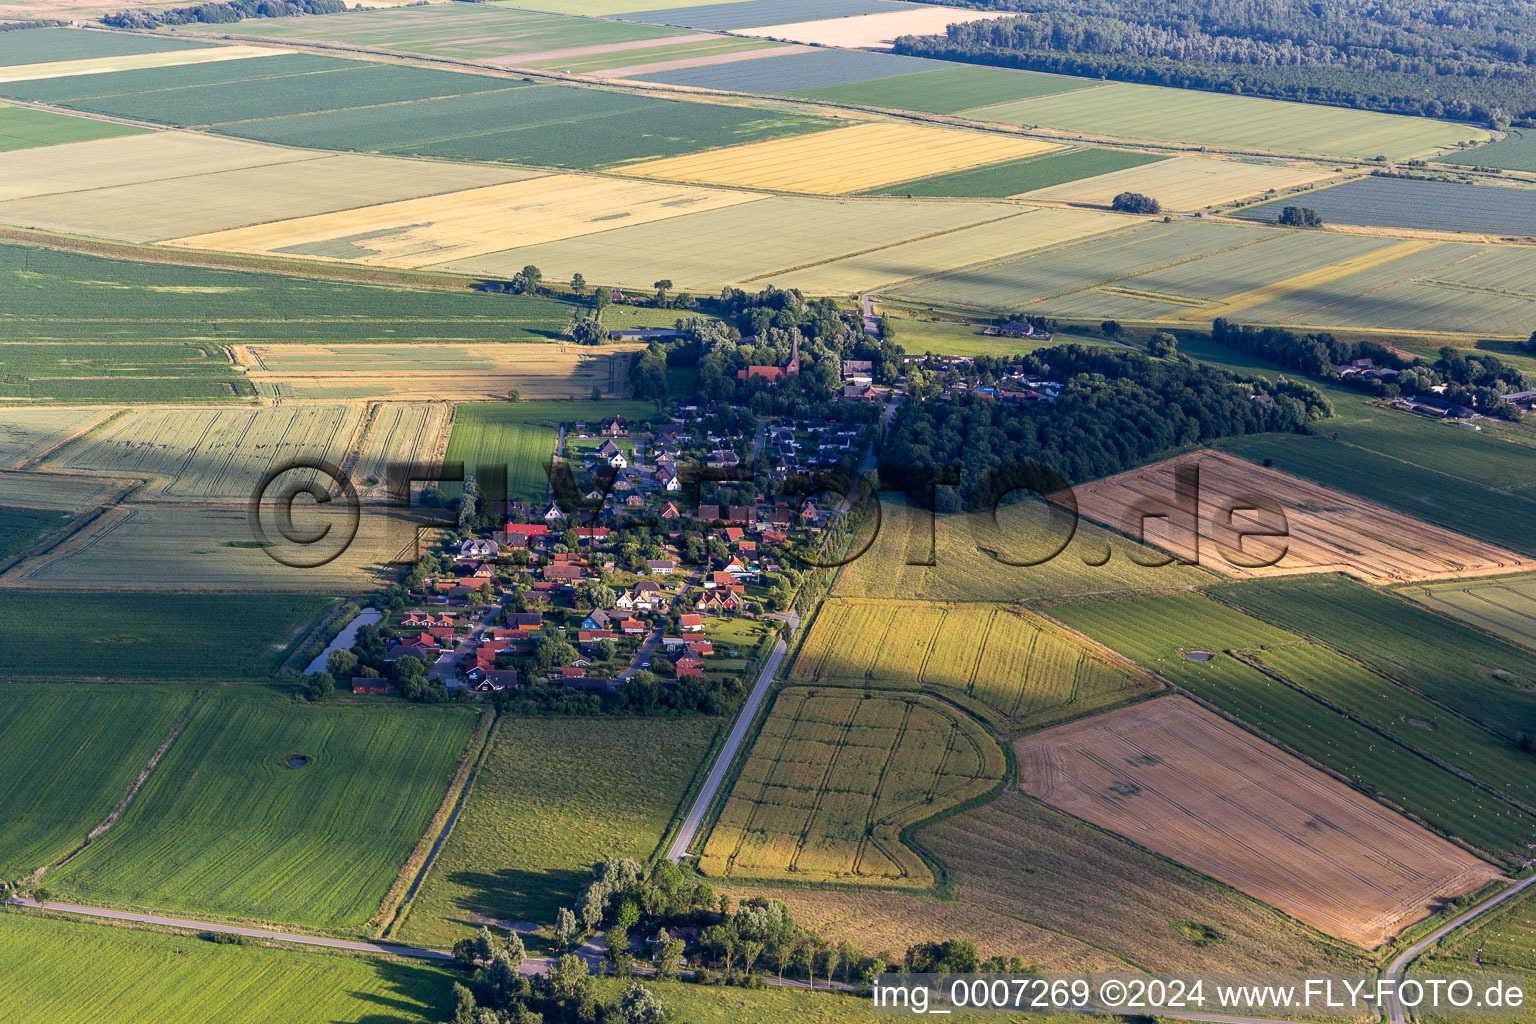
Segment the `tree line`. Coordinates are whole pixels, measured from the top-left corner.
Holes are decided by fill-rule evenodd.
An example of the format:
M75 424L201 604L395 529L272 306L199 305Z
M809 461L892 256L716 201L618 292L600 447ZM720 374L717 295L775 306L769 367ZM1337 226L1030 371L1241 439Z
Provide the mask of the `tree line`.
M1019 12L1028 16L951 25L945 37L904 37L895 44L899 53L1141 83L1202 89L1502 125L1536 121L1536 8L1528 4L1486 4L1471 0L1348 0L1328 4L1294 0L956 0L962 6Z
M1194 363L1186 358L1156 359L1134 352L1074 344L1043 349L1007 360L978 357L970 367L974 381L993 379L1008 365L1020 365L1026 374L1064 383L1056 401L1005 402L970 389L944 391L950 380L943 374L926 374L913 396L923 400L905 402L892 428L880 464L880 478L918 493L923 501L933 481L958 480L953 489L940 489L935 496L939 512L988 506L1016 487L1028 486L1047 494L1065 485L1106 476L1137 466L1168 450L1233 436L1270 431L1308 432L1332 411L1325 397L1310 384L1282 379L1274 382Z
M162 10L130 9L103 16L102 22L113 27L135 29L150 29L163 26L199 23L226 24L253 18L268 18L341 13L348 9L344 0L215 0L211 2Z

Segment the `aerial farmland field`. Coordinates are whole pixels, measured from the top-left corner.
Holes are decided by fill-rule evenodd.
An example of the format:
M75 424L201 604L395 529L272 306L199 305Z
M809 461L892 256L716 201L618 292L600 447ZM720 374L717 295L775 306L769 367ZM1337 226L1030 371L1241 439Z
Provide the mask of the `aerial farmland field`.
M910 5L882 0L749 0L734 2L727 1L719 3L674 6L629 12L615 12L612 16L621 20L724 30L794 22L817 18L846 17L892 11L911 10Z
M1237 216L1261 220L1277 219L1284 205L1301 205L1319 212L1325 222L1445 231L1458 231L1500 235L1528 236L1536 234L1536 189L1490 187L1447 182L1384 177L1367 177L1283 200L1246 207Z
M898 183L869 191L873 194L1004 198L1084 178L1091 178L1127 168L1137 167L1167 159L1163 156L1132 151L1085 148L1051 153Z
M362 420L361 406L330 404L251 409L175 408L146 408L130 410L100 427L49 461L50 468L134 476L147 475L155 481L145 494L164 499L209 499L242 503L249 500L266 472L304 458L324 459L338 466L353 446Z
M871 692L821 691L792 686L779 692L702 851L700 870L730 880L757 878L811 881L842 881L923 887L934 881L928 868L899 837L906 826L989 792L1004 776L1004 756L991 736L962 711L926 695Z
M654 852L702 762L719 722L711 719L648 722L642 731L623 721L503 717L497 724L489 754L476 775L468 802L397 934L407 942L448 945L482 919L547 920L559 906L574 904L594 862L613 855L644 861Z
M372 916L441 802L475 725L475 714L460 708L393 706L295 706L286 696L263 690L228 689L208 694L116 826L49 876L59 890L87 899L258 920L282 921L331 929L360 927ZM308 758L303 766L289 767L294 758Z
M931 686L960 692L991 709L993 723L1004 729L1033 727L1101 709L1156 690L1158 685L1132 666L1114 659L1031 612L1005 605L894 601L841 598L824 603L789 675L798 683L888 687Z
M1449 583L1403 589L1401 593L1427 607L1527 648L1536 647L1536 576L1526 575L1485 581Z
M1522 130L1511 130L1506 134L1506 138L1438 157L1438 162L1479 167L1490 167L1526 171L1536 171L1536 133Z
M111 411L99 408L25 408L11 407L0 411L0 467L15 468L40 457L66 440L83 432L107 419Z
M62 529L74 518L72 514L56 510L12 506L0 501L0 565Z
M867 190L876 186L1049 151L1053 145L1032 140L882 122L873 122L792 138L762 142L706 153L624 166L625 174L661 179L786 191L834 194Z
M968 11L957 8L912 5L908 7L862 15L828 17L819 13L808 20L735 29L738 33L825 47L838 47L863 50L890 50L899 37L943 34L949 24L986 20L1009 16L1005 13Z
M108 138L143 134L144 129L118 123L61 114L0 103L0 152L20 150Z
M764 53L763 59L676 68L642 73L637 68L630 74L639 80L659 84L769 95L782 95L793 91L867 82L889 76L900 76L941 68L943 64L916 58L825 48L792 47L773 54Z
M223 401L254 394L254 390L220 347L181 342L168 344L7 342L0 340L0 398L40 400L59 402L106 401L134 402Z
M1048 802L1233 885L1333 935L1372 949L1431 912L1436 901L1474 891L1499 875L1493 867L1186 700L1172 697L1036 734L1017 742L1023 788ZM1235 811L1244 823L1241 839L1232 835L1224 823Z
M0 1015L22 1019L37 1013L59 1024L87 1024L109 1016L126 1024L150 1024L172 1013L181 1024L310 1024L319 1013L329 1020L377 1020L379 1005L419 1015L435 1014L451 1003L452 973L421 961L379 960L290 950L214 944L188 935L104 927L96 924L8 912L0 914L0 967L13 981L0 994ZM96 983L89 992L71 992L67 964L84 957L96 967Z
M76 685L13 685L0 688L8 713L0 728L0 751L4 751L6 784L0 788L0 804L5 820L18 828L0 853L0 873L9 878L25 876L66 856L100 825L129 790L138 775L192 703L196 694L191 688Z
M141 53L168 52L209 46L204 42L179 40L161 37L85 31L62 28L38 28L24 33L0 37L0 68L47 62L67 61Z
M260 681L272 677L294 643L335 601L322 595L277 592L270 588L259 594L214 594L190 592L134 594L130 600L113 593L0 588L0 612L8 617L8 644L0 648L0 671L7 679L58 681L57 623L75 617L71 629L71 678L78 680L179 681Z
M937 68L859 82L800 89L794 94L805 98L894 109L948 114L967 109L1093 86L1098 83L1088 80L1002 69L959 65L945 65Z
M1116 530L1144 538L1222 575L1244 578L1340 571L1378 585L1401 582L1510 573L1536 564L1510 552L1258 465L1204 449L1078 486L1073 491L1081 513ZM1195 473L1199 483L1198 541L1194 541L1189 524L1172 519L1141 521L1147 506L1174 509L1175 477L1180 472ZM1283 538L1239 537L1242 529L1284 529ZM1279 508L1283 522L1273 516Z
M1193 592L1173 595L1054 604L1049 609L1050 616L1104 643L1249 726L1255 732L1348 779L1364 792L1405 810L1443 835L1456 836L1503 865L1536 829L1536 816L1451 770L1432 763L1417 752L1267 674L1237 655L1302 642L1300 637Z
M1332 107L1307 105L1250 97L1118 83L966 110L964 115L973 119L1033 125L1122 139L1173 142L1229 150L1247 149L1365 159L1381 155L1393 160L1427 156L1465 141L1486 139L1486 131L1458 124Z
M1031 191L1020 189L1028 199L1089 204L1108 207L1116 194L1130 190L1153 196L1167 210L1191 210L1214 207L1270 191L1291 189L1332 175L1332 171L1318 167L1181 157L1156 162L1150 166L1134 166Z

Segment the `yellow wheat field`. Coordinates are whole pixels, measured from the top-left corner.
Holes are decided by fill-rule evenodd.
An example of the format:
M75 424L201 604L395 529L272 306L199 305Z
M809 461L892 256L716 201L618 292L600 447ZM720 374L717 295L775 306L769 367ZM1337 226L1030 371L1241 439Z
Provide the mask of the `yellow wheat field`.
M230 45L193 49L19 65L0 69L0 83L4 83L141 69L166 67L279 55L290 51L265 47L242 45Z
M1431 239L1403 242L1238 293L1219 300L1190 307L1180 312L1177 319L1186 322L1206 322L1219 317L1226 317L1307 289L1314 288L1353 274L1392 262L1434 246L1436 242Z
M292 255L332 261L407 268L433 264L751 202L765 197L750 193L562 174L231 230L181 237L167 244L189 248Z
M1022 787L1042 800L1253 895L1330 934L1372 949L1446 900L1475 890L1499 875L1493 867L1328 776L1183 698L1169 697L1034 734L1016 743Z
M1165 209L1176 211L1194 210L1226 204L1275 190L1287 189L1333 177L1336 171L1316 166L1252 163L1196 157L1179 157L1172 159L1066 183L1021 194L1020 198L1109 206L1115 195L1125 191L1134 191L1156 198Z
M1031 139L888 122L871 122L810 134L746 144L697 154L643 162L620 169L620 173L670 180L822 194L847 193L1040 153L1060 147Z
M838 47L890 49L896 38L905 35L941 35L948 25L1013 16L1013 12L984 12L942 7L924 6L873 14L799 22L733 30L735 34Z

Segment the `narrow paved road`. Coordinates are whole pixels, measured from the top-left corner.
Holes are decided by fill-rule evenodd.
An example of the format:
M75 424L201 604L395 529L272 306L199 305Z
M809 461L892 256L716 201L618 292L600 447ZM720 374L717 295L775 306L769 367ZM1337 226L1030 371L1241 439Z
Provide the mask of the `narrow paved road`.
M761 704L772 684L777 670L787 650L784 640L779 638L756 683L747 698L714 764L668 852L668 858L676 863L683 858L701 826L706 813L724 779Z
M1391 962L1386 971L1386 977L1390 979L1400 979L1407 967L1427 948L1451 932L1479 917L1536 883L1536 874L1514 885L1435 930L1426 937L1405 950ZM1406 1024L1407 1018L1405 1010L1394 989L1388 1008L1390 1024Z

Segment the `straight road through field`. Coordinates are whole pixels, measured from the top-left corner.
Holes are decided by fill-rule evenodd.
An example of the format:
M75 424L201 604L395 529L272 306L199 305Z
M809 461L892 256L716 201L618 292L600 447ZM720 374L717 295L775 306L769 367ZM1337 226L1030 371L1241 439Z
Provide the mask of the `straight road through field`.
M761 704L771 686L778 668L788 649L784 639L778 639L756 683L747 698L714 764L668 852L668 858L676 863L683 858L702 824L705 815L722 783Z

